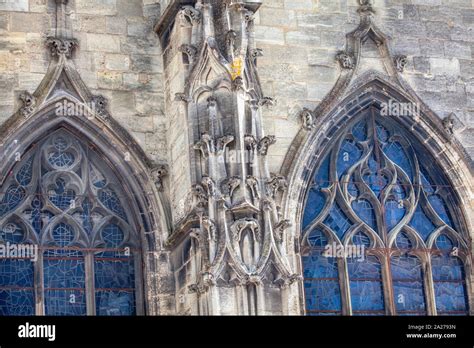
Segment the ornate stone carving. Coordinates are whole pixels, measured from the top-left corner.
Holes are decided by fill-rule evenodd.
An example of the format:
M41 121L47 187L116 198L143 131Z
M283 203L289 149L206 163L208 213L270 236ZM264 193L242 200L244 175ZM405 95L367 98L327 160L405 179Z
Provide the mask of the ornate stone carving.
M105 119L109 118L108 105L108 101L104 96L100 95L94 95L91 100L92 104L95 109L96 113L101 117Z
M199 24L201 21L201 16L202 18L201 12L192 6L186 5L188 6L183 6L180 13L184 16L189 19L190 22L194 25Z
M263 50L259 48L255 48L257 49L253 49L250 51L250 55L252 59L254 64L256 65L257 63L258 58L263 56Z
M184 44L180 46L178 50L183 53L187 55L189 60L189 63L193 65L196 60L197 52L198 52L196 47L192 45Z
M266 156L268 152L270 146L276 143L276 137L274 136L266 136L259 141L258 146L257 148L260 155Z
M257 146L257 141L255 137L255 136L247 134L247 135L244 136L244 140L246 148L250 150L255 150Z
M167 176L168 176L169 173L167 167L164 165L160 165L153 169L152 170L152 175L156 186L158 190L159 191L163 191L163 178Z
M244 218L234 222L231 227L232 236L234 241L239 241L242 231L248 228L249 229L251 230L253 234L256 241L260 240L260 232L259 225L257 220L252 218Z
M227 194L232 198L234 192L241 184L241 180L239 177L235 176L234 176L223 181L223 191Z
M365 13L369 14L371 13L375 13L375 12L372 5L371 0L359 0L360 7L358 10L359 13Z
M287 189L288 185L286 178L283 176L272 173L271 175L271 179L267 182L267 186L268 190L270 196L274 198L279 191L284 191Z
M25 91L21 93L19 97L23 104L23 105L20 110L21 114L26 118L30 116L33 113L36 106L37 101L35 96L26 91Z
M247 176L246 183L249 187L251 190L254 201L260 199L260 193L258 185L258 180L256 177L252 176Z
M216 226L215 222L208 217L203 217L202 220L201 224L203 229L207 232L209 240L215 241L216 240L217 240Z
M202 181L202 185L207 191L208 198L209 197L216 197L217 193L215 184L213 180L208 176L203 176Z
M193 148L200 151L205 159L211 154L213 154L225 152L227 146L234 141L234 137L230 135L227 135L216 140L207 133L204 133L201 138L201 139Z
M264 97L259 100L259 105L262 106L270 107L275 105L276 104L276 100L270 97Z
M394 60L397 71L401 73L404 72L405 69L407 64L408 64L408 59L406 55L398 55L400 56L396 56Z
M199 184L196 184L192 186L191 192L196 201L195 202L195 206L201 209L205 208L208 202L208 197L206 193L206 191L203 186Z
M274 226L275 239L279 242L282 242L283 240L283 236L284 232L287 228L291 226L290 220L283 220L279 222Z
M312 111L306 108L304 108L300 113L299 115L303 125L303 128L309 131L313 129L314 127L314 115Z
M355 66L355 59L353 55L347 52L339 52L336 56L337 61L339 62L342 68L347 69L353 69Z
M51 37L48 37L46 43L49 48L51 53L53 57L58 57L62 55L68 58L71 57L74 50L78 45L78 41L74 39L67 39Z
M448 134L453 135L454 133L455 119L455 115L452 113L445 118L444 118L442 122L445 129Z

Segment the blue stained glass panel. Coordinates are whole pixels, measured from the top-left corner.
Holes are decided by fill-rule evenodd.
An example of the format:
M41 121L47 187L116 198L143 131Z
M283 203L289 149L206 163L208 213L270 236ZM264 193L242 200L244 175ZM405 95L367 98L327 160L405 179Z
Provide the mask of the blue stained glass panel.
M384 314L384 302L381 267L376 257L370 256L363 261L359 259L351 258L347 259L351 293L351 301L354 314L360 314L357 312L363 312Z
M22 229L17 225L13 223L6 223L0 231L0 241L3 240L4 242L8 242L12 244L16 244L21 243L24 239L24 233Z
M126 221L127 221L126 215L119 198L115 192L114 191L105 189L105 190L100 191L99 196L100 201L109 209L116 214Z
M338 237L342 238L352 225L350 221L340 207L336 203L332 208L328 216L324 221L324 224L330 228L335 232Z
M369 201L365 200L357 200L352 202L352 207L360 219L373 229L377 231L375 212L374 214L374 209L372 205Z
M4 216L5 214L14 209L23 201L26 196L25 189L19 186L15 185L11 185L6 191L2 200L0 203L0 217Z
M417 313L420 315L426 315L426 309L424 293L423 276L421 263L419 259L413 256L403 255L404 256L394 257L391 260L391 269L394 291L395 303L398 314L411 313Z
M367 121L364 120L355 124L352 130L352 133L356 139L360 141L364 141L367 140Z
M34 156L31 156L31 158L27 160L25 164L21 167L16 176L16 178L19 184L23 186L28 186L30 183L32 178L33 172L33 164Z
M465 271L462 262L459 258L446 255L441 256L436 256L432 257L432 270L434 283L436 306L438 314L468 314L468 298L465 283Z
M49 197L50 200L54 205L62 210L66 210L72 207L74 203L76 197L76 193L72 190L66 188L66 182L62 179L58 179L56 182L56 186L52 192L50 192Z
M321 230L317 229L313 231L312 231L308 237L308 242L311 247L316 248L323 248L328 242L328 240L326 236Z
M388 157L388 158L400 167L406 173L409 178L413 181L413 173L411 163L403 147L400 143L396 142L391 142L384 148L384 152Z
M419 203L412 219L408 225L413 228L419 233L422 239L426 241L429 236L436 228L436 227L428 217L424 211L424 210Z
M358 161L360 160L362 155L362 151L353 141L349 140L345 140L342 145L340 150L339 150L337 162L337 169L338 177L341 178L346 172L350 168Z
M448 209L443 199L438 195L432 195L428 197L428 199L432 207L441 219L448 225L452 227L453 226Z
M35 313L35 304L34 293L33 289L29 290L25 289L18 290L8 289L10 290L0 288L0 316L33 316Z
M71 290L45 289L45 309L46 315L51 316L83 316L87 314L86 300L85 291Z
M404 232L402 232L398 234L396 240L396 246L400 249L404 250L408 250L412 248L412 243L410 239L406 233Z
M406 214L406 208L399 202L393 200L389 200L385 205L385 218L388 232L389 231L391 230L395 227L400 223L405 216Z
M135 315L135 296L133 292L127 291L123 291L120 290L116 291L97 291L95 296L96 300L97 316L131 316Z
M304 213L303 220L303 227L304 229L308 226L319 216L322 211L324 207L326 202L326 198L325 194L318 189L311 189L307 201L307 205Z

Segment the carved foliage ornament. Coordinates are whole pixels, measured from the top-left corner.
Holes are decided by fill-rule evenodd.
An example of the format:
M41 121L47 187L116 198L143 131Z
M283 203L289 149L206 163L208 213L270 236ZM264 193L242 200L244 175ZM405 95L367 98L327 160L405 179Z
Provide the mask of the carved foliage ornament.
M73 39L65 39L52 37L48 37L46 43L50 50L53 57L58 57L62 55L68 58L72 56L73 51L78 45L77 40Z

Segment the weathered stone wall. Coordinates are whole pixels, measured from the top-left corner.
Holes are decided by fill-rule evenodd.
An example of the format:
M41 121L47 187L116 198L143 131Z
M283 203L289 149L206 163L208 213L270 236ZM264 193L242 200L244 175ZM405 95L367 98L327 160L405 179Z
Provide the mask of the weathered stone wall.
M264 110L266 132L277 136L278 142L270 151L270 166L273 171L278 172L289 146L300 127L298 113L304 107L314 109L334 85L339 75L339 66L334 58L337 51L343 49L346 41L345 34L355 29L358 23L357 0L273 0L264 2L257 15L256 36L258 46L264 50L264 57L259 58L259 73L266 94L277 99L277 106L270 110ZM466 148L470 156L474 156L474 107L473 103L474 87L473 53L474 5L471 0L375 0L374 5L378 25L391 39L390 43L394 54L404 54L408 56L409 62L403 76L424 101L443 119L453 111L459 118L456 135Z
M68 2L68 22L72 23L69 34L79 40L79 46L74 55L74 62L87 86L96 94L101 94L109 98L110 110L114 118L132 133L150 157L159 161L167 161L166 136L166 127L163 109L163 87L161 50L158 39L153 30L153 25L160 13L160 1L146 0L77 0ZM50 0L20 0L16 1L0 1L0 122L3 122L17 110L20 102L17 97L21 91L26 90L32 93L37 88L47 69L50 58L44 43L47 36L53 34L55 2Z

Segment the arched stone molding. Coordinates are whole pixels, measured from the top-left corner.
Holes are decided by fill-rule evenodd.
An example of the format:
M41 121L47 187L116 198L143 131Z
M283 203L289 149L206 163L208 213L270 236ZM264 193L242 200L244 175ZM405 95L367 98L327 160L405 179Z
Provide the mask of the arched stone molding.
M161 313L159 298L170 294L162 294L162 280L171 275L163 273L163 267L159 270L159 257L165 251L164 242L169 235L169 212L162 189L163 164L154 163L146 154L132 136L116 121L112 118L107 109L107 101L104 97L93 95L84 83L69 57L77 42L63 39L47 39L52 53L52 61L44 78L35 92L31 94L25 91L21 96L24 105L0 127L0 185L5 181L10 171L20 156L46 136L59 129L63 129L76 135L85 144L89 145L115 172L121 183L123 189L131 199L129 203L133 210L130 215L134 217L134 226L139 231L143 265L142 269L144 290L145 313L149 315L157 315ZM67 42L76 42L70 46ZM160 174L157 181L157 170Z
M383 104L392 101L398 103L407 103L418 106L418 112L408 116L397 117L398 124L410 133L436 161L436 163L445 174L457 195L459 215L465 218L461 223L462 231L474 231L474 206L473 163L462 146L454 137L443 121L421 100L401 75L406 62L406 57L393 55L389 46L389 40L374 23L374 11L369 1L361 1L360 15L361 21L358 28L347 35L346 50L338 54L336 58L341 64L340 77L333 88L315 110L303 109L301 115L303 126L295 138L285 158L280 174L288 179L288 189L284 195L282 203L283 218L289 220L290 224L286 236L287 250L296 250L287 255L297 273L302 274L301 245L302 232L301 227L306 194L311 176L319 163L331 148L348 121L371 107L381 109ZM363 62L364 58L361 54L364 45L370 39L378 48L384 71L375 71ZM299 282L298 294L294 294L293 299L299 303L290 303L289 307L294 309L294 314L301 314L305 313L303 283ZM470 301L471 314L474 302L472 294L472 262L466 262L467 284ZM469 242L472 251L472 235L464 236Z

